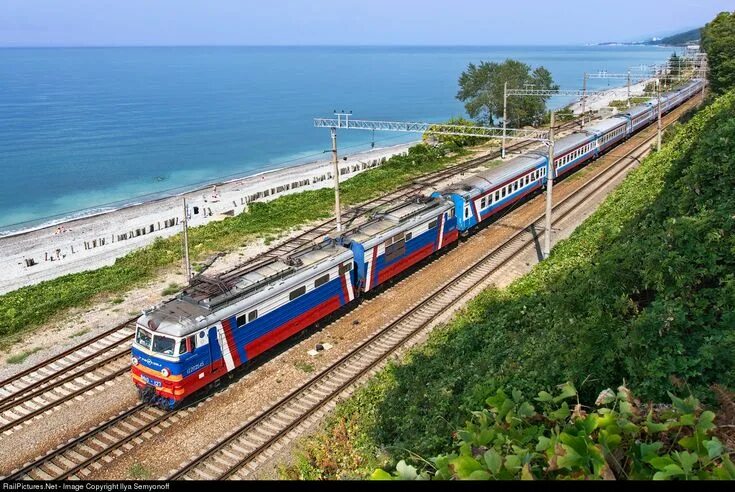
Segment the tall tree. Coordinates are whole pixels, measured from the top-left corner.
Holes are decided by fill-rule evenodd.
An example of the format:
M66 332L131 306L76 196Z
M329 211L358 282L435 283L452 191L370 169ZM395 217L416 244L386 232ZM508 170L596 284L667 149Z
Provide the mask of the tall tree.
M706 25L702 32L701 44L708 57L710 89L716 94L720 94L735 86L735 12L722 12L711 22Z
M459 90L456 98L465 103L466 112L480 124L489 125L496 124L503 119L503 95L504 83L507 82L509 89L522 88L530 83L536 89L556 90L559 86L554 83L550 72L542 66L532 70L530 66L517 60L507 59L502 63L482 62L478 65L470 63L459 79ZM514 96L507 99L507 122L509 126L518 127L529 125L538 125L543 121L548 97L536 96Z

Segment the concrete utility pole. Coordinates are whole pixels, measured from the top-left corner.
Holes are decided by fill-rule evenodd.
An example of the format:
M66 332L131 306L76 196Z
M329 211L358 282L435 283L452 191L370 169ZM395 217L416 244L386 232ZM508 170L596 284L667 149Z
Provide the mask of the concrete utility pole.
M314 126L318 128L330 128L332 132L333 148L336 157L336 128L355 130L425 133L471 137L535 141L549 146L549 159L551 163L547 169L547 231L546 256L550 248L549 238L551 230L551 202L553 171L553 156L554 152L553 131L555 115L552 111L551 116L551 131L531 129L522 129L444 124L439 123L361 120L350 120L348 115L335 113L338 118L314 118ZM555 93L559 91L549 91L526 89L518 92L532 92L537 95L547 92Z
M657 132L657 151L661 150L662 139L661 130L662 132L661 118L662 114L661 101L661 96L659 79L657 77L656 82L657 91L658 107Z
M588 76L587 72L584 72L583 79L583 87L582 106L581 110L582 116L582 125L584 125L585 119L586 94L587 80Z
M554 132L555 114L553 110L551 113L548 146L547 186L546 206L545 215L545 227L544 246L542 254L544 259L549 257L551 246L552 220L552 204L553 182L555 177L554 154Z
M504 82L504 86L503 109L503 132L501 152L501 157L503 160L506 156L506 140L507 118L507 82Z
M631 75L630 70L628 70L627 75L627 106L630 110L631 106Z
M183 200L184 217L183 218L183 230L184 252L184 257L186 273L187 283L191 280L191 266L189 256L188 228L188 209L185 196Z
M337 148L337 132L335 127L331 127L332 151L333 175L334 181L335 203L336 231L339 233L342 232L341 215L339 188L339 166Z

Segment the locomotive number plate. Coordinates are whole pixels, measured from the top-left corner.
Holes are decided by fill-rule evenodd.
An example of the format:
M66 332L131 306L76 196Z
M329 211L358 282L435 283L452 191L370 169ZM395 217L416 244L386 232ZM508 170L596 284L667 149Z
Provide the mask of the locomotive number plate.
M162 385L163 384L159 381L153 380L149 378L144 375L141 375L142 378L146 383L151 385L155 387L161 387Z

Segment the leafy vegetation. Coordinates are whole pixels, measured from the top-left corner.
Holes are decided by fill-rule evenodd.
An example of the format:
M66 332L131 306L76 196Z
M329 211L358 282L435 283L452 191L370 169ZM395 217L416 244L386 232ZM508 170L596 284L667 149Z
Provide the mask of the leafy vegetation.
M511 89L518 89L530 84L535 89L545 89L554 90L558 89L549 71L542 66L532 70L530 66L519 61L508 59L502 63L482 62L478 65L471 63L458 79L460 88L456 97L465 104L466 112L481 124L488 125L496 124L498 120L502 121L503 114L504 82ZM549 97L533 96L514 96L507 98L507 122L510 127L518 127L541 124L546 113L546 103Z
M735 12L722 12L711 22L707 24L702 31L701 44L708 57L709 78L710 88L714 94L722 94L735 86Z
M164 296L169 296L175 294L181 290L181 286L180 286L176 283L171 283L160 293Z
M129 467L129 475L131 479L138 480L147 480L151 479L152 475L151 470L139 463L135 463Z
M446 454L452 447L451 434L500 387L528 394L550 389L559 381L570 381L579 391L581 401L593 401L600 390L624 380L646 401L665 401L677 385L689 388L693 396L710 403L712 382L734 389L735 313L735 172L735 90L720 98L673 132L663 150L650 155L572 236L555 247L549 259L504 290L489 289L480 295L450 324L433 332L426 344L412 351L403 362L390 365L337 409L326 431L305 443L302 459L286 475L310 478L366 477L377 467L393 469L400 459Z
M650 480L679 479L735 479L735 466L730 459L721 440L716 435L715 414L708 410L702 411L698 400L692 397L681 399L669 393L672 406L643 406L624 385L619 387L616 392L608 388L599 393L593 407L580 404L576 389L568 383L561 386L557 397L543 390L534 400L527 400L520 391L511 390L509 394L501 389L486 400L487 408L473 412L472 420L457 432L452 452L432 458L421 471L401 460L392 474L378 468L372 475L373 479L391 480L442 479L484 480L616 479Z
M494 141L490 141L486 138L457 135L442 135L432 134L431 129L436 130L436 127L430 127L429 131L423 135L422 140L427 143L432 144L438 143L451 150L458 150L469 146L473 146L481 144L493 143L498 144ZM462 117L454 117L447 121L446 124L460 126L475 126L475 123Z
M163 269L182 261L180 234L166 239L159 238L150 246L117 259L114 265L90 271L68 275L17 290L0 296L0 337L8 337L40 325L65 309L86 305L99 295L116 295L153 278ZM188 233L193 261L201 260L215 251L227 251L243 245L254 238L279 234L311 221L330 217L334 201L332 189L323 189L288 195L269 202L252 203L247 213L192 229ZM457 143L444 146L431 146L420 144L412 147L407 155L395 156L382 166L365 172L341 184L343 205L354 204L395 189L419 175L441 169L454 161L451 152L459 153ZM175 292L167 288L164 295Z
M310 373L314 371L315 367L311 364L303 361L297 361L293 363L295 364L294 365L297 369L301 370L306 373Z

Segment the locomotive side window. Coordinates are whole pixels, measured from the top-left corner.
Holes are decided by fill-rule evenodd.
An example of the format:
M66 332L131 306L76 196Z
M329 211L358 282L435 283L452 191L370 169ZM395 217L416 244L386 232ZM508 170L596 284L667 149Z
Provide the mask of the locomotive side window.
M246 314L244 313L238 316L237 319L237 326L240 327L244 326L244 325L257 319L257 310L253 310Z
M436 220L434 220L428 224L428 229L432 229L437 227L438 225L438 221Z
M293 300L303 295L306 291L306 288L307 287L303 286L290 292L289 296L289 300Z
M317 288L329 282L329 273L318 278L314 281L314 287Z
M412 239L412 234L411 232L407 232L405 236L405 240L406 242Z
M339 275L341 276L351 271L353 266L351 261L340 265L339 271Z
M186 353L189 351L187 345L187 339L183 337L180 341L179 346L178 355L181 355Z

